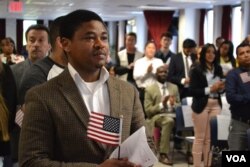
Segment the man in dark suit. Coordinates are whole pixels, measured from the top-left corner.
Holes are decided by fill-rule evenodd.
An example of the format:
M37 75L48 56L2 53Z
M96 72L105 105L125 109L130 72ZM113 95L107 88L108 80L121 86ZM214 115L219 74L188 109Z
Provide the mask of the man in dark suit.
M19 93L21 82L23 78L25 71L29 71L29 70L32 65L32 64L45 57L46 57L51 47L50 44L49 35L49 31L47 27L43 25L37 24L38 25L33 25L28 28L25 34L26 39L27 43L26 48L28 52L28 58L24 61L20 63L11 66L11 69L13 73L17 88L18 109L22 107L18 107L21 105L20 100L20 95ZM12 159L14 163L14 165L17 165L18 157L18 145L19 141L20 129L19 125L16 124L13 130L11 136L12 134L11 140L12 150L11 155L12 153ZM19 117L19 116L22 111L18 110L16 114L17 116L15 117ZM29 80L30 83L33 80Z
M190 39L185 39L183 42L183 51L173 56L172 57L169 66L168 81L173 83L177 85L179 90L180 96L181 99L186 98L184 97L190 96L189 89L189 84L190 80L189 76L190 70L192 67L196 62L197 57L195 53L196 53L196 46L197 46L194 40ZM188 161L189 165L193 163L192 157L191 150L187 150ZM178 139L176 139L176 143L179 143L175 145L177 149L181 148L180 144L182 142ZM184 135L191 135L189 134L181 134Z
M196 46L197 46L194 40L190 39L185 39L183 43L183 48L182 52L181 52L176 55L172 57L170 62L169 69L168 80L173 83L177 85L179 89L181 99L186 97L189 96L188 90L189 82L190 82L189 75L190 70L192 66L192 64L194 64L197 58L196 54Z
M123 123L121 140L123 141L127 138L144 124L144 116L136 88L129 84L114 77L110 77L107 70L104 67L109 50L107 29L102 19L96 13L85 10L78 10L68 14L64 18L60 28L61 43L69 61L68 67L58 76L52 79L46 83L30 89L26 95L25 106L25 111L20 140L20 148L19 154L21 167L28 166L32 167L41 166L49 166L53 167L62 166L66 166L71 167L76 166L93 167L91 166L109 167L118 166L131 167L136 165L125 159L107 159L115 148L105 144L101 144L87 137L87 128L91 110L92 111L115 117L123 116Z

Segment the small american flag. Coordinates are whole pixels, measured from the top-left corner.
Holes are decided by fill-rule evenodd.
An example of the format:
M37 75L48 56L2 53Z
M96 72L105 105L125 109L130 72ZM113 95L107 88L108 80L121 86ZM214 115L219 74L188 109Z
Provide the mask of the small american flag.
M15 123L21 127L22 125L22 123L24 115L23 111L22 111L20 107L16 114L15 121Z
M244 72L240 74L241 79L243 83L245 83L250 82L250 79L249 72Z
M92 112L91 112L89 121L88 126L87 132L87 136L92 139L105 144L108 144L116 146L120 144L120 127L121 123L120 119L109 116L104 115L100 113Z

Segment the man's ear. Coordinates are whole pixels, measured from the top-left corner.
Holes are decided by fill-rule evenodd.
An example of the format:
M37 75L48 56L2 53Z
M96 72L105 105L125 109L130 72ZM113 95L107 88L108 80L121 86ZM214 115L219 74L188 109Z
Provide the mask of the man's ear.
M64 51L68 53L68 51L69 53L71 49L70 45L71 47L71 41L68 39L64 37L62 37L60 42L62 47Z
M61 42L61 37L57 36L59 37L56 37L56 45L62 49L63 49Z

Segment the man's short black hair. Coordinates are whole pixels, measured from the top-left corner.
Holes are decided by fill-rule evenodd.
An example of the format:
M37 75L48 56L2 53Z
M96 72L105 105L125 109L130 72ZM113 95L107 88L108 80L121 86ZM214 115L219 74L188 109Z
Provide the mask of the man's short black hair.
M94 20L99 21L106 27L105 23L99 15L92 11L86 10L80 9L82 10L76 10L66 15L65 15L60 27L60 36L63 37L70 39L74 36L75 31L80 27L82 23L87 22Z
M132 36L136 39L134 40L137 41L137 37L136 33L132 32L130 32L126 35L128 36Z
M195 41L191 39L187 38L189 39L185 39L183 42L183 48L195 48L197 45Z
M168 32L164 32L166 33L162 33L161 38L162 39L164 37L170 38L172 41L173 37L172 33Z
M54 49L56 44L56 40L59 35L60 24L61 24L64 17L65 16L61 16L59 17L58 17L54 20L52 22L49 26L50 34L50 38L51 42L52 50Z
M238 52L239 48L244 47L248 47L246 46L250 47L249 43L245 42L243 42L239 44L236 49L236 54L238 58Z

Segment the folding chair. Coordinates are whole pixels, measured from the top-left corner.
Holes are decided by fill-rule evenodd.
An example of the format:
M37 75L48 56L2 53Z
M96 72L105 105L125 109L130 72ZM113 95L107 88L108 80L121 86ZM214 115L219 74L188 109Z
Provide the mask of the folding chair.
M248 129L247 132L248 145L248 152L250 149L250 129Z
M212 167L217 167L221 166L221 159L222 151L224 150L228 150L228 144L227 139L229 128L230 117L221 115L219 115L214 117L210 120L211 138L211 143ZM223 129L225 134L223 138L223 136L219 137L218 133L219 134L221 133L219 128L222 128L220 127L224 127Z
M194 140L194 136L182 136L178 135L178 132L193 132L193 126L189 127L186 127L184 121L184 116L182 108L182 106L178 106L180 107L177 107L175 111L176 113L175 127L176 129L175 138L181 139L187 143L188 147L189 150L190 146L192 146ZM173 150L173 154L172 158L174 161L174 150ZM175 148L175 143L174 141L174 145L173 149Z

